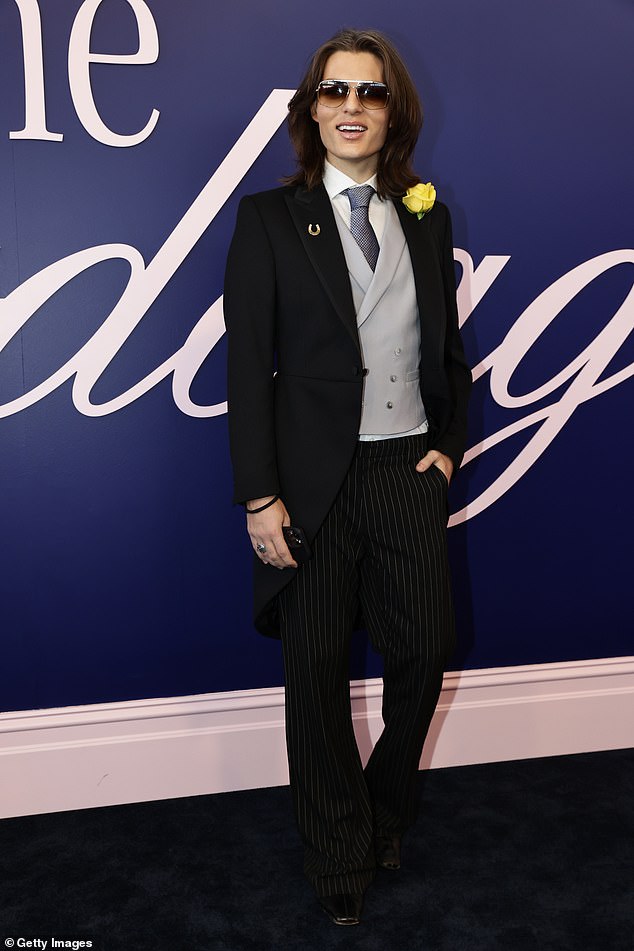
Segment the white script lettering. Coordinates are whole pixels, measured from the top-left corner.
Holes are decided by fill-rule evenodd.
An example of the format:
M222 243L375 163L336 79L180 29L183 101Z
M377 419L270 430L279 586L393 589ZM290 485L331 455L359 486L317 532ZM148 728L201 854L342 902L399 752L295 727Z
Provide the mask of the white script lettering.
M0 418L17 413L39 401L75 375L72 400L79 411L88 416L104 416L127 406L171 374L174 399L179 408L189 416L210 417L226 412L226 402L209 406L197 406L189 398L189 390L196 372L224 333L221 297L211 304L180 349L151 373L124 393L102 404L92 403L90 394L98 379L126 341L284 120L292 90L276 89L270 95L151 262L146 267L138 249L125 244L108 244L79 251L50 265L28 279L0 302L0 352L41 306L77 275L102 262L123 258L130 265L130 276L118 302L100 327L81 349L53 374L29 391L0 406Z
M90 63L127 64L150 64L157 61L159 53L159 40L155 21L144 0L127 0L136 17L139 41L137 53L127 55L94 53L89 49L93 20L102 0L85 0L76 16L70 36L68 55L68 73L71 93L77 116L88 133L99 142L116 147L128 147L136 145L147 139L155 127L159 117L159 110L153 109L145 127L135 134L121 135L110 130L102 120L95 105L90 82Z
M145 0L126 0L135 15L138 33L138 51L130 54L93 53L90 48L93 21L102 0L84 0L75 18L70 36L68 54L68 76L71 94L76 113L85 130L97 141L113 147L132 147L147 139L154 129L159 117L159 110L153 109L145 126L137 133L126 135L116 133L106 126L98 112L91 89L90 63L121 64L150 64L157 61L159 53L159 40L156 24ZM25 100L25 124L22 130L9 132L9 139L63 142L63 134L47 130L41 18L38 0L15 0L19 11L22 34Z
M118 302L91 338L59 369L33 388L0 406L0 418L18 413L40 401L73 376L72 400L77 410L86 416L105 416L126 407L170 375L174 402L185 415L203 418L226 413L226 401L206 406L193 403L190 388L198 370L224 334L222 297L212 302L178 351L123 393L99 405L90 398L94 386L287 116L287 102L293 90L274 90L157 253L147 266L137 249L127 244L108 244L79 251L47 266L0 300L0 352L49 299L84 270L116 258L128 262L130 274ZM634 328L634 287L597 336L555 376L527 394L513 395L509 392L510 379L537 340L563 309L592 281L615 266L634 264L634 250L624 249L603 253L574 268L544 290L512 325L502 342L473 369L474 381L490 372L490 392L499 406L511 410L523 410L567 387L557 399L500 429L466 451L464 466L522 430L537 427L525 446L489 487L448 520L450 527L470 519L497 501L532 467L581 404L634 376L634 365L627 366L605 378L600 378ZM510 260L508 255L486 255L476 268L468 252L456 248L453 255L463 268L458 293L460 324L464 324Z
M555 376L533 391L519 396L509 394L509 380L534 343L563 309L584 288L601 274L618 265L634 263L634 250L624 249L602 254L574 268L541 293L512 326L501 344L472 371L474 381L490 370L490 387L493 398L501 407L514 408L527 407L552 394L565 383L570 384L558 400L508 425L468 450L464 457L463 466L467 465L483 453L526 428L542 423L533 436L500 476L478 497L449 518L449 526L456 525L482 512L500 498L527 472L557 435L580 404L610 389L634 375L634 363L604 379L599 379L634 328L634 286L613 317L591 343ZM465 251L460 253L463 268ZM472 261L468 266L473 273Z

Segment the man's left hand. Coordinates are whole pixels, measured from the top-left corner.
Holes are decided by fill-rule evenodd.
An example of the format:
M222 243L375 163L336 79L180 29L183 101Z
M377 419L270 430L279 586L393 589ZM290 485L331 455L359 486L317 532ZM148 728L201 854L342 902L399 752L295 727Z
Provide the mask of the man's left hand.
M447 455L435 450L431 450L426 453L424 457L420 459L416 466L417 472L425 472L430 466L434 465L441 470L449 483L451 480L454 468L452 460Z

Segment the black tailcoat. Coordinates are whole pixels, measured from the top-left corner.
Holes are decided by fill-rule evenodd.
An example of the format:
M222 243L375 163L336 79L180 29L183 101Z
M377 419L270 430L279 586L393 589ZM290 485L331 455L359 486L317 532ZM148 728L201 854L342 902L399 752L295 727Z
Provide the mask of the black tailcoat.
M310 542L331 507L352 460L358 438L363 390L363 367L348 269L330 200L322 184L311 192L303 187L285 187L242 198L228 258L224 294L224 309L228 340L228 394L230 445L234 472L234 503L279 493L294 524L302 528ZM459 468L466 440L466 409L471 380L458 329L451 224L447 208L439 202L420 220L398 200L394 201L408 245L413 268L421 326L421 392L430 427L429 446L447 454ZM275 598L297 569L278 570L255 559L255 626L264 634L279 636Z

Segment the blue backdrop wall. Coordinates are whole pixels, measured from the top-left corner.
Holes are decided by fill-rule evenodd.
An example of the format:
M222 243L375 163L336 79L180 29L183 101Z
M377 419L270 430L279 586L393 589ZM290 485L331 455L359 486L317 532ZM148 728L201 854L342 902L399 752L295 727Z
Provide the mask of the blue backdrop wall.
M452 209L464 337L475 380L467 462L452 490L450 540L459 629L453 668L495 666L631 654L631 570L634 275L631 93L634 14L630 0L537 0L527 5L496 0L404 0L317 4L148 0L0 0L0 492L3 668L1 708L8 710L277 685L283 681L279 645L254 634L250 618L250 551L241 511L232 507L225 410L225 351L220 300L225 256L240 195L270 187L294 166L283 123L286 104L313 48L344 24L384 29L399 46L421 90L426 116L416 167ZM352 676L377 676L381 662L359 637L353 648Z

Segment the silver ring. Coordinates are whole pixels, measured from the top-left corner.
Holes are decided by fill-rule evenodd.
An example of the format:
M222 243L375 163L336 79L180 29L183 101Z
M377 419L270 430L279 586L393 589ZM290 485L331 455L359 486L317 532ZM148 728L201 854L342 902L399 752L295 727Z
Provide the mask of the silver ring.
M265 553L266 551L266 547L263 543L258 543L256 546L256 551L260 553Z

